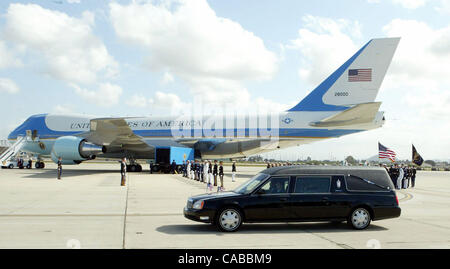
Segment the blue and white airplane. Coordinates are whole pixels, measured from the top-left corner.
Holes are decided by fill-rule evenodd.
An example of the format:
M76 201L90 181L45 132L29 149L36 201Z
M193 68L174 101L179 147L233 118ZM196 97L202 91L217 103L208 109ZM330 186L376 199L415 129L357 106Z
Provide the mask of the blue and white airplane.
M156 147L181 147L194 149L197 158L208 159L240 158L270 151L360 132L381 127L385 120L383 112L378 110L382 102L374 102L398 44L401 38L382 38L371 40L328 77L300 102L289 110L277 114L268 123L256 120L249 116L234 116L230 121L228 116L203 116L198 121L194 118L160 117L125 118L99 118L83 116L46 114L33 115L9 134L8 141L17 144L21 142L20 150L44 157L49 156L56 162L61 156L63 164L78 164L96 157L105 158L128 158L133 162L138 159L154 160ZM212 131L207 131L205 127L210 122L226 122L225 127L216 128Z

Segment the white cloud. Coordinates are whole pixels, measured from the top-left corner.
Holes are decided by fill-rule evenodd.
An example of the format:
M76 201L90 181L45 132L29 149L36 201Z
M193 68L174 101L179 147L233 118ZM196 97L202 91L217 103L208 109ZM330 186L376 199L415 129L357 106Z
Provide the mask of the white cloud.
M112 77L117 73L118 65L116 61L109 54L103 43L93 34L92 27L94 23L94 15L89 12L84 12L81 18L72 17L62 12L47 9L35 4L10 4L5 17L6 21L6 25L4 29L6 39L18 45L35 52L36 57L42 55L46 61L45 72L54 78L68 82L77 83L92 83L96 82L98 75L101 74L107 77Z
M403 8L410 9L416 9L425 5L426 4L428 0L392 0L393 3L402 6Z
M74 113L74 106L70 104L63 104L65 105L58 104L53 108L53 112L57 114L70 114Z
M307 15L302 18L303 24L302 28L298 32L298 37L287 46L290 48L297 49L301 54L301 67L298 72L301 78L310 84L315 86L323 80L348 59L357 49L352 37L359 38L361 35L361 25L356 21L351 21L343 19L335 20L328 18Z
M20 90L16 83L10 79L6 78L1 78L0 76L0 93L9 93L14 94L19 92Z
M148 54L145 64L150 70L167 70L170 75L174 74L184 80L190 85L192 93L200 95L207 101L220 103L233 102L237 100L248 100L248 91L242 84L244 80L255 79L269 79L276 73L278 61L277 56L266 48L263 41L252 33L242 28L240 24L225 18L218 17L205 0L193 1L163 1L158 4L147 2L133 2L128 5L121 5L117 3L110 3L110 17L117 35L122 41L139 46Z
M133 107L142 108L147 107L148 103L148 100L144 96L136 94L135 94L130 97L125 102L128 106Z
M438 12L442 14L446 15L450 14L450 0L440 0L440 5L436 6L435 9Z
M420 21L395 19L382 29L389 36L399 36L402 38L400 42L390 70L391 74L396 75L398 80L402 79L401 83L411 86L417 85L417 83L424 84L425 88L438 84L450 84L450 70L448 67L450 63L450 25L440 29L434 29L425 23Z
M176 94L157 91L154 96L154 97L148 100L150 106L154 109L159 110L164 110L181 111L187 108L187 107L191 108L189 103L182 102L180 98Z
M89 102L99 106L108 107L115 105L119 102L119 98L123 91L120 86L109 83L99 83L99 90L95 91L87 90L89 89L82 88L75 84L69 84L74 89L76 94L77 94Z
M173 75L169 72L166 71L166 73L165 71L161 82L163 84L168 84L173 82L174 80L174 79Z
M77 4L81 3L81 0L68 0L66 1L70 4Z
M22 65L21 61L18 59L16 57L15 53L6 46L5 42L4 42L0 40L0 69L10 67L17 67Z

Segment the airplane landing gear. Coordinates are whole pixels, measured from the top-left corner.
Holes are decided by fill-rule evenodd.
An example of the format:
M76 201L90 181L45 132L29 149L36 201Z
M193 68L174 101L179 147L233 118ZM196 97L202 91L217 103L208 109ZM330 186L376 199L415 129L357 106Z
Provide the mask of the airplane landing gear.
M45 163L41 161L37 161L35 164L35 168L37 169L41 169L45 168Z
M134 161L136 160L130 159L130 163L131 164L127 165L127 171L132 172L141 172L142 170L142 166L136 162Z

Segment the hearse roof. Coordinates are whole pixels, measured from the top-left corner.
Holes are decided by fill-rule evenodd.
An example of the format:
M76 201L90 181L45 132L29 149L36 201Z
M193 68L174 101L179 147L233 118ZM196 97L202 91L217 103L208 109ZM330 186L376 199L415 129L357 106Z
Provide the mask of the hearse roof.
M308 166L296 165L292 166L285 166L269 168L260 172L269 175L336 175L343 175L347 176L350 175L362 178L367 179L377 184L393 189L394 187L389 177L385 168L379 167L370 167L348 166Z
M323 174L332 174L336 173L343 174L347 173L351 171L359 171L357 172L366 171L366 172L373 171L385 171L385 169L380 167L372 167L350 166L328 166L308 165L302 166L304 165L293 165L291 166L285 166L269 168L260 172L262 173L271 175L286 174L302 174L306 173Z

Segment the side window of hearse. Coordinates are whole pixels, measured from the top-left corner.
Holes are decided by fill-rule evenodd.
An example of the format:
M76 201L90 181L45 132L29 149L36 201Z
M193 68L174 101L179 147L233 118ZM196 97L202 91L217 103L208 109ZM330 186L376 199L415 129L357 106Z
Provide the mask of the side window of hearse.
M294 193L326 193L330 192L330 177L313 177L303 176L301 177L297 177L296 180L295 188Z
M347 187L349 191L382 191L383 189L378 186L374 184L369 183L371 179L369 178L361 178L354 176L347 176L346 180L347 182Z
M289 188L289 177L274 177L270 179L260 188L261 189L257 192L260 194L272 194L283 193L287 193L287 192Z

